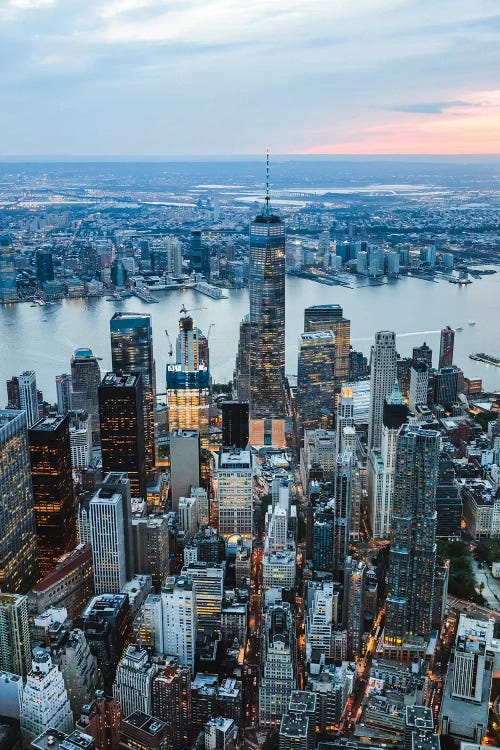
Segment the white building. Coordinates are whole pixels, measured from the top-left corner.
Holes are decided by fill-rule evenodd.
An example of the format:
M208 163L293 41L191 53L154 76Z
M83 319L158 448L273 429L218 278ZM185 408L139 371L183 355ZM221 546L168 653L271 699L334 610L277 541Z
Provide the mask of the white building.
M295 549L291 550L287 550L274 552L264 553L263 558L263 584L264 588L275 588L279 589L288 588L293 588L295 584L296 566L296 558Z
M221 448L218 456L217 477L219 513L219 533L226 538L235 535L240 535L250 545L253 532L253 464L251 451L246 450Z
M209 719L205 726L205 750L231 750L235 747L238 731L238 727L233 719L222 717L214 717Z
M152 699L152 684L158 668L149 661L148 652L136 646L128 646L118 664L113 689L113 696L120 704L123 716L127 717L136 710L151 715Z
M70 420L70 426L69 430L70 436L71 463L73 468L81 470L88 468L92 455L92 435L91 416L89 415L84 419L77 415Z
M375 334L375 343L372 347L371 360L370 401L368 443L368 449L380 449L382 437L383 411L385 401L391 392L397 376L396 335L391 331L380 331Z
M287 547L288 541L288 514L285 508L278 505L272 507L266 514L265 522L266 534L266 551L271 553L281 551Z
M197 626L196 609L196 595L192 579L186 576L171 576L166 579L161 592L163 635L163 653L176 656L181 666L189 666L194 674Z
M455 644L453 677L451 691L453 697L480 703L482 698L484 672L487 660L491 660L492 642L494 635L494 623L490 621L483 621L470 618L462 613L459 621Z
M105 492L101 489L92 499L90 503L90 538L92 549L95 594L121 592L126 580L126 558L124 532L123 505L122 495L114 492Z
M410 371L409 405L409 410L414 411L416 404L427 404L427 398L429 375L429 371L425 363L420 361L417 361L412 364Z
M192 496L190 497L180 497L178 503L178 521L179 529L183 531L190 536L194 536L198 529L198 517L197 498Z
M191 487L191 497L196 498L197 510L198 526L206 526L209 522L209 501L207 491L202 487Z
M312 597L305 620L306 656L307 661L310 661L313 649L320 652L328 659L332 657L332 632L336 618L336 607L338 595L334 595L334 588L332 582L325 582L322 584L318 584L312 593Z
M37 389L36 382L36 376L34 371L23 371L18 378L19 386L19 392L20 406L26 413L28 428L37 422L39 418Z
M27 677L27 681L23 690L20 719L24 747L28 749L32 740L50 728L68 733L73 730L74 724L69 700L62 675L57 666L52 663L50 655L44 649L36 648L33 653L32 668Z
M281 717L286 713L291 693L296 687L296 674L295 670L296 660L295 625L290 604L278 602L268 608L263 629L261 653L261 678L259 688L259 725L271 729L279 729Z
M336 446L335 448L337 456L344 451L343 441L343 427L354 427L354 406L353 389L345 385L342 387L338 402L336 418Z

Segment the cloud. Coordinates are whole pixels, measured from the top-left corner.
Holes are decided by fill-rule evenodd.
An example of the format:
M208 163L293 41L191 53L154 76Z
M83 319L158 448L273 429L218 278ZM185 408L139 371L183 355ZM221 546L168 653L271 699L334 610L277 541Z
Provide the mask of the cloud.
M452 107L466 107L479 106L465 101L458 100L454 101L446 101L395 105L389 108L397 112L402 112L418 114L440 114L446 111Z

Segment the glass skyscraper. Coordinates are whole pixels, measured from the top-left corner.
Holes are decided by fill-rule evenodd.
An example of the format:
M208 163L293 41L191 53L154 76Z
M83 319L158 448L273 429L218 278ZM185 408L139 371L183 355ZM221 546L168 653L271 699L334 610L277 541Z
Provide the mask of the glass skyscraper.
M141 313L117 312L113 316L110 322L112 361L113 371L133 372L140 371L142 375L142 382L144 402L145 458L146 471L148 478L152 478L155 470L155 411L156 389L155 363L153 353L152 326L150 315Z
M304 312L304 332L323 331L332 331L335 337L335 350L334 373L335 385L337 389L350 380L350 320L343 317L343 308L338 304L326 304L307 307Z
M303 333L299 335L299 346L297 380L297 394L298 408L301 426L305 429L312 429L323 427L328 429L333 427L334 395L335 386L334 379L335 339L333 331L317 331L319 332Z
M7 303L17 301L17 285L16 281L17 275L14 254L10 238L9 236L5 235L0 236L0 303Z
M263 213L257 216L250 226L250 257L249 280L250 312L250 413L251 419L278 418L285 418L285 392L284 387L285 369L285 227L280 218L272 213L268 195Z
M385 644L403 650L406 644L419 648L425 646L431 627L431 622L435 566L436 506L436 489L438 476L440 433L435 430L420 428L415 425L403 425L397 439L390 554L389 558L387 612L385 635Z
M0 591L7 592L12 594L27 593L37 580L37 548L33 493L32 488L26 415L24 411L0 410L0 515L2 532L0 536Z
M98 389L101 379L99 363L93 352L90 348L80 348L75 350L71 360L71 368L72 390L70 398L71 408L75 410L84 410L91 416L92 443L100 443L99 411L98 402Z

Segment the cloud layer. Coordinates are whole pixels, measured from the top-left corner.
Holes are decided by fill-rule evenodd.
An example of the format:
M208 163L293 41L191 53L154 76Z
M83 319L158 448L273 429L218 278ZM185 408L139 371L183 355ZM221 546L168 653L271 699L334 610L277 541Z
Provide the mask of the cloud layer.
M277 153L500 153L500 7L497 0L393 0L154 0L5 0L0 5L0 154L114 155L238 154L262 152L268 146Z

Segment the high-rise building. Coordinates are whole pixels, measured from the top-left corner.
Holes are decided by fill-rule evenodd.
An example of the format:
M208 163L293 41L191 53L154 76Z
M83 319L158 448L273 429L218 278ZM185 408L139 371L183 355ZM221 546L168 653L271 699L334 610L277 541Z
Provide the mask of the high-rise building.
M384 402L390 394L396 380L397 372L396 342L395 333L391 331L380 331L375 334L375 344L372 348L369 422L368 439L368 449L380 449L382 436L383 412Z
M170 730L166 723L152 716L140 711L137 711L122 720L120 732L120 742L119 746L120 750L167 750L168 746L168 735Z
M0 304L5 304L17 301L17 274L15 266L15 257L10 237L7 234L0 236Z
M205 735L205 750L235 750L238 733L238 726L234 720L228 717L217 716L209 719L205 725L204 733Z
M156 392L156 378L153 348L151 315L142 313L116 312L110 321L112 364L113 371L142 372L142 392L144 415L143 419L144 431L145 467L148 479L154 474L156 461L155 452L155 414Z
M198 430L182 429L174 429L170 434L171 491L172 503L173 510L177 510L180 497L190 496L192 487L200 485L200 434Z
M41 249L36 251L36 273L38 281L43 285L45 282L54 280L54 271L53 256L51 250Z
M20 399L20 395L19 378L15 376L6 381L7 397L7 408L14 410L21 410Z
M353 389L347 386L343 386L339 396L336 417L336 437L335 454L338 455L348 448L346 444L346 436L343 429L347 427L354 428L355 423L354 420L354 408Z
M342 580L346 557L348 553L352 514L353 457L351 453L345 452L337 457L334 482L335 490L335 496L334 559L335 572L338 580Z
M54 660L61 671L67 691L73 716L77 719L80 715L83 707L94 693L99 683L100 675L99 668L96 657L91 653L88 643L82 630L74 628L55 653Z
M152 683L157 670L155 665L151 663L148 652L137 646L130 645L125 651L117 666L116 675L113 685L113 696L120 705L124 716L128 716L135 711L143 711L151 714L152 698Z
M192 732L191 717L191 674L188 668L175 665L162 668L153 681L152 714L168 724L169 730L169 743L168 750L180 750L188 746Z
M462 501L459 488L456 481L455 466L447 453L441 453L439 460L438 482L436 492L436 503L437 521L436 536L447 539L460 539L461 535L462 505Z
M48 729L69 733L73 730L74 724L69 700L62 674L56 665L52 662L50 654L41 648L35 648L33 652L32 667L23 690L20 721L24 747L29 748L30 742Z
M24 411L0 410L0 514L3 530L0 540L0 591L12 593L26 593L37 580L37 543L35 523L34 504L30 468L30 459L26 415Z
M64 414L72 408L71 402L72 390L72 378L70 374L64 373L55 377L56 382L57 404L59 414Z
M335 379L334 367L335 359L335 337L332 331L318 331L299 334L299 343L297 381L297 401L300 423L304 429L313 429L319 427L329 428L333 426Z
M94 699L83 706L81 715L76 724L76 729L83 732L87 735L92 737L98 750L119 750L119 743L121 716L122 714L120 705L114 698L106 697L102 690L97 690Z
M490 621L484 621L472 619L461 613L459 621L455 643L451 693L453 697L478 703L482 703L483 685L483 678L487 663L491 658L492 642L494 635L494 624Z
M440 369L444 367L449 367L453 365L454 345L455 331L449 326L447 326L441 330L440 343L440 347L438 367Z
M409 410L414 411L416 404L427 404L428 387L429 377L429 371L425 362L421 361L417 361L412 363L410 374L409 405Z
M421 346L413 348L412 357L413 362L424 362L430 370L432 366L432 351L425 341Z
M435 543L436 521L435 500L438 470L440 436L438 431L420 428L414 425L404 425L399 431L397 443L391 538L388 579L387 615L385 633L385 643L394 648L403 649L408 642L419 648L426 644L431 625L435 562Z
M85 411L78 410L76 411L69 411L70 427L69 426L70 434L71 460L73 468L81 471L89 467L92 456L92 431L91 416Z
M0 593L0 670L11 672L25 677L29 670L31 662L30 643L30 632L29 627L27 597L17 594Z
M435 405L440 405L446 409L448 409L457 402L459 386L459 377L461 374L461 370L455 366L444 367L433 373L434 378L433 389L433 401Z
M71 405L72 409L85 411L91 416L92 434L93 444L100 443L99 405L98 400L98 390L101 380L101 374L98 359L90 348L80 348L75 350L71 360L71 368L72 386Z
M208 246L204 245L201 230L197 229L192 229L191 234L190 261L190 268L197 273L201 273L208 276L210 267L210 255Z
M199 430L202 443L206 444L209 422L208 413L209 407L210 385L208 342L206 338L199 329L195 327L192 317L185 313L179 320L179 332L176 343L176 364L168 365L166 370L168 414L170 430L179 429L195 429Z
M64 557L48 575L37 583L28 594L30 612L40 615L50 607L66 608L70 620L76 619L93 593L92 553L90 544L79 544L75 549Z
M120 593L127 579L124 529L123 496L111 490L101 489L92 499L90 503L90 536L92 551L94 578L94 589L97 594L108 593Z
M278 729L281 718L286 711L291 694L296 687L296 662L295 623L289 603L285 602L271 605L266 612L264 625L262 631L261 664L261 676L259 688L259 725L271 729Z
M211 564L204 562L192 562L182 568L181 575L192 579L196 597L196 615L198 632L202 632L208 629L221 629L221 612L224 590L224 582L225 566L221 564Z
M240 401L250 401L250 334L251 332L249 315L246 315L240 323L239 330L238 347L234 372L233 375L234 391Z
M196 610L196 595L192 579L185 576L169 576L162 586L161 602L163 625L163 649L159 652L176 656L180 665L189 667L194 674L197 625Z
M76 506L72 474L69 428L69 417L59 415L41 420L32 426L28 433L38 547L39 574L42 579L53 569L58 558L75 548L77 535Z
M37 387L36 384L36 376L34 371L23 371L18 379L19 383L19 392L20 408L26 412L27 423L29 428L37 421L39 417Z
M145 456L144 408L142 375L140 371L133 372L107 372L98 390L101 439L102 465L105 472L125 472L129 475L132 496L146 499L147 491Z
M217 467L218 502L219 510L219 533L226 538L235 535L241 536L246 543L250 546L253 532L253 465L251 451L245 450L220 448Z
M222 416L222 446L233 446L240 449L246 448L248 444L249 434L249 406L248 401L226 401L221 404Z
M346 622L348 645L348 652L350 657L355 659L361 651L364 626L364 610L363 606L366 569L366 564L362 561L353 561L350 558L346 568L346 588L344 595L348 601L345 602L346 616Z
M269 197L267 193L264 211L251 223L249 232L250 240L249 292L250 300L250 419L274 418L281 419L285 417L285 393L284 389L285 371L285 228L280 218L272 213Z
M306 308L304 312L304 332L323 331L332 331L335 338L335 354L334 369L335 389L339 388L350 379L350 320L343 317L343 308L337 304L325 304Z
M390 535L396 459L397 436L400 428L407 420L408 410L397 383L395 383L392 391L384 406L381 451L373 450L369 453L368 470L368 488L369 514L371 523L372 535L375 540L388 539Z
M151 575L154 589L158 592L162 584L169 573L169 540L168 515L164 514L132 519L132 531L135 568L134 572L138 574Z

